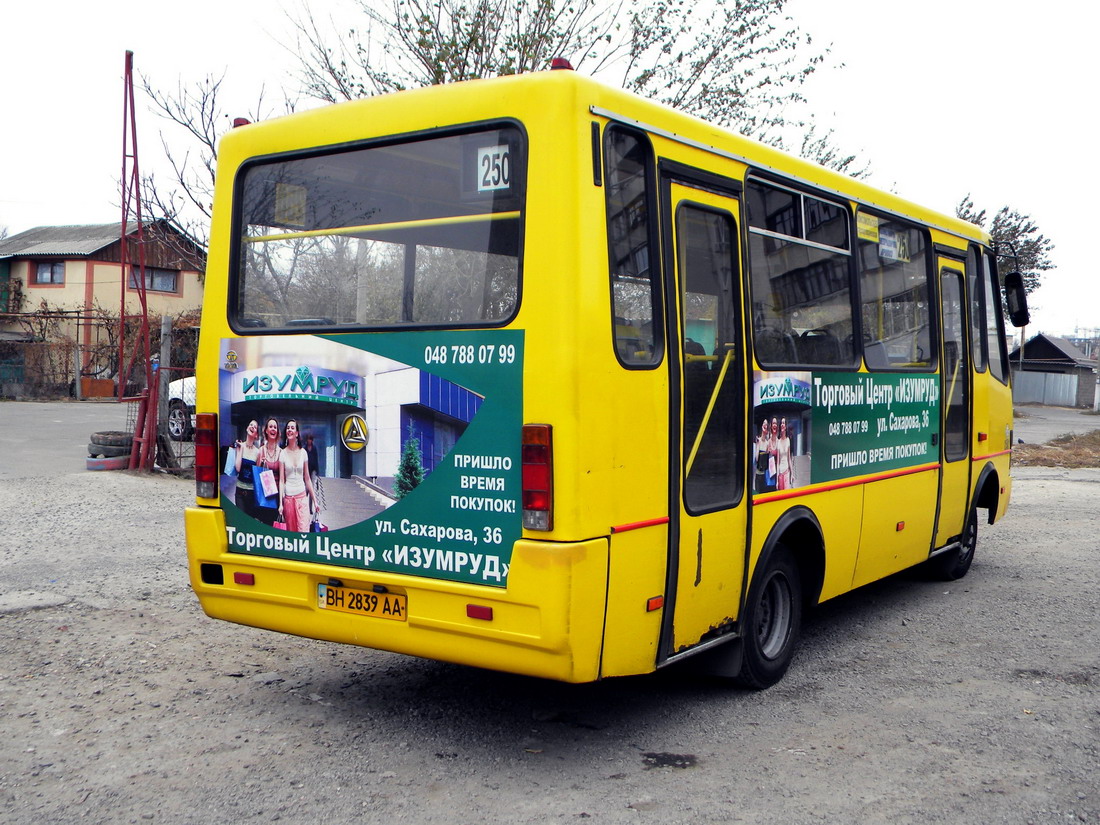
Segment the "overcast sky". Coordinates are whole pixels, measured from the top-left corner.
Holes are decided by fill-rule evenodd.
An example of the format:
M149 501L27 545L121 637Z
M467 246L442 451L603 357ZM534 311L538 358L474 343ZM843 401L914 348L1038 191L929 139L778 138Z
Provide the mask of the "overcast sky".
M924 0L919 4L874 4L861 0L789 0L788 11L821 46L832 43L833 59L845 67L821 72L806 91L821 123L834 128L841 148L857 152L872 165L871 183L948 214L966 193L991 213L1005 204L1031 215L1054 244L1056 269L1043 276L1029 333L1069 334L1100 327L1100 268L1087 250L1098 230L1089 206L1100 183L1096 146L1097 126L1095 34L1100 13L1089 4L1058 0L1038 4L1016 0ZM0 100L8 116L0 140L0 226L14 233L36 226L119 221L117 185L122 165L122 74L125 49L134 50L136 69L164 88L228 70L225 91L231 114L245 113L262 81L277 98L293 59L275 39L287 36L281 4L217 0L189 0L187 4L57 1L11 4L4 10L5 70L0 76ZM158 133L166 125L147 110L138 93L139 156L144 171L162 163Z
M1072 334L1075 328L1100 329L1100 266L1088 250L1099 233L1088 203L1100 184L1097 144L1100 114L1095 88L1100 80L1095 40L1100 14L1095 6L1058 0L1037 3L1018 0L923 0L918 4L872 4L862 0L791 0L787 11L820 42L832 44L834 58L846 64L841 71L820 74L806 91L823 122L836 128L837 143L871 161L871 183L948 214L967 193L991 214L1005 204L1031 216L1055 246L1052 258L1058 268L1043 275L1043 284L1031 300L1036 307L1028 333Z

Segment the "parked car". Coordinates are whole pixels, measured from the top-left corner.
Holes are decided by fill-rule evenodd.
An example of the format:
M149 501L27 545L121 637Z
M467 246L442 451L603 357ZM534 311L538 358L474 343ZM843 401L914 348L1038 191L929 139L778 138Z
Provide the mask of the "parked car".
M168 428L170 438L175 441L184 441L191 440L195 424L195 377L191 376L169 382Z

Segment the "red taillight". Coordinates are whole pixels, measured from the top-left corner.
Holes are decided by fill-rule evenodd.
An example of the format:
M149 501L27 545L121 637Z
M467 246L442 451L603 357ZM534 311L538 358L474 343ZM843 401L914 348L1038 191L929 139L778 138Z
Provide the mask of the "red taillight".
M201 498L215 498L217 493L219 464L218 459L217 430L217 414L197 414L194 432L196 495Z
M548 531L552 529L553 519L553 478L551 426L544 424L524 425L522 432L522 495L523 525L526 529Z

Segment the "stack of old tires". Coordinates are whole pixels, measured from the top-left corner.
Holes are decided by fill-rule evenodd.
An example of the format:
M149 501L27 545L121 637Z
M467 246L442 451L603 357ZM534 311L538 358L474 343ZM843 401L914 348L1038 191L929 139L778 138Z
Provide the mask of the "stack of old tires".
M96 470L126 469L129 465L129 461L132 445L132 433L120 431L100 431L92 434L87 448L88 454L86 461L87 470Z

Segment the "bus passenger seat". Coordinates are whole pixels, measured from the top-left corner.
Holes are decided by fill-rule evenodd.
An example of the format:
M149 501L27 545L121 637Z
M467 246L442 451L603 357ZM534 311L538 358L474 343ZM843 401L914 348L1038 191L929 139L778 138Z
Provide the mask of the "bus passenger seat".
M873 369L890 367L890 362L885 343L881 341L864 344L864 357L867 367Z
M793 339L790 334L771 327L755 329L754 344L757 360L762 363L786 364L797 363L797 355Z
M796 340L800 364L818 364L829 365L841 363L841 351L839 339L826 329L812 329L805 332Z

